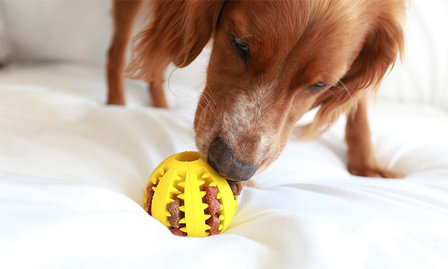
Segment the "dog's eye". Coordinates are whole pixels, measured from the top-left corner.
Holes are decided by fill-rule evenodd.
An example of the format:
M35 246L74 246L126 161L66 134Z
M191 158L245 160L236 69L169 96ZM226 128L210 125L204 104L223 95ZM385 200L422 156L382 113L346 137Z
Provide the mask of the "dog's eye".
M307 88L310 90L316 91L324 88L327 87L327 84L326 84L322 82L319 82L308 86Z
M249 57L250 51L249 47L236 37L234 35L230 35L231 39L232 45L238 54L242 57L244 61L247 61Z

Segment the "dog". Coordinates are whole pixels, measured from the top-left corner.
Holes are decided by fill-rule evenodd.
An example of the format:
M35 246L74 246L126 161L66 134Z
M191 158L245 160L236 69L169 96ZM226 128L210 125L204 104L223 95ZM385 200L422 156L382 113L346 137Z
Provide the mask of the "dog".
M370 131L367 116L367 93L377 90L384 76L393 66L404 47L404 24L407 0L281 0L247 1L225 0L155 0L150 2L151 18L149 24L136 38L130 65L126 68L125 51L131 37L136 17L143 4L142 0L126 1L115 0L113 13L115 30L108 56L108 104L124 105L124 72L128 77L149 82L151 96L155 107L167 107L163 88L165 69L171 62L178 67L188 66L200 53L209 41L213 40L205 87L200 98L194 119L195 141L200 153L221 174L238 182L246 181L265 170L279 155L285 146L297 121L308 111L314 108L318 109L313 122L301 128L299 133L304 137L316 137L327 129L342 114L347 114L346 135L349 172L354 175L370 177L396 178L402 175L381 166L376 159L370 137Z

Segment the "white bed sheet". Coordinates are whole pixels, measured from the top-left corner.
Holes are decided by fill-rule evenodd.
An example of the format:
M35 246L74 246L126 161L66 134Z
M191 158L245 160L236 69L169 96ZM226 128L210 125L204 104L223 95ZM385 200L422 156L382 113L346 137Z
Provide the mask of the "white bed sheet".
M290 141L280 158L264 173L255 179L260 188L246 188L241 195L239 207L232 223L224 234L207 238L185 238L173 236L165 227L146 213L142 207L143 189L153 168L167 156L177 152L194 149L192 124L197 90L180 78L171 80L169 96L173 110L162 110L148 107L145 87L142 83L129 82L128 107L103 106L105 89L103 69L99 68L64 64L13 67L0 71L0 268L448 268L448 111L435 108L378 101L371 113L373 140L378 157L385 166L408 174L404 181L353 177L347 172L343 135L344 121L340 120L327 134L313 142Z

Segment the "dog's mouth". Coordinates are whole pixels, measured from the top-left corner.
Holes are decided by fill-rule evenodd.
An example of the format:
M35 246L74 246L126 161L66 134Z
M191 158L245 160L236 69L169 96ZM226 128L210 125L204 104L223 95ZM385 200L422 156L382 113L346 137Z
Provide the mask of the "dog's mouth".
M228 182L233 194L235 195L233 196L237 196L240 195L243 187L243 184L241 182L237 182L233 181L227 179L227 183Z
M208 149L207 156L207 160L210 165L224 177L236 182L246 181L252 178L258 168L258 165L243 162L234 157L234 155L232 151L225 141L222 138L218 137L211 143Z
M232 176L225 172L221 172L224 171L218 167L215 162L209 158L208 156L207 161L222 177L226 178L227 181L237 182L241 182L250 180L255 173L256 169L254 170L249 170L249 172L245 172L244 170L240 168L242 166L236 165L234 166L236 167L230 167L231 171L235 171L236 172L232 172Z

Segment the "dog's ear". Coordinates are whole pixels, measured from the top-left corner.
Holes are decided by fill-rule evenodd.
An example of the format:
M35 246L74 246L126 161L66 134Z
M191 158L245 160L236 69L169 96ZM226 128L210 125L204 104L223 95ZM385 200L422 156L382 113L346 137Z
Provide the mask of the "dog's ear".
M136 79L143 79L146 81L151 81L155 74L172 62L179 67L184 67L191 63L200 53L211 37L215 29L219 15L225 0L212 0L208 1L200 0L153 0L151 4L152 16L152 20L147 28L140 33L136 38L131 61L127 71L129 77Z
M300 132L303 137L308 138L315 137L323 132L343 113L348 112L355 107L359 98L363 96L367 90L372 90L376 91L384 76L393 66L398 56L403 53L404 45L404 20L406 8L406 0L390 0L388 6L382 7L383 13L378 16L375 23L369 33L366 37L365 42L357 57L353 62L349 70L338 85L330 89L320 97L314 106L320 106L313 122L305 126Z
M383 14L379 15L376 21L376 26L372 29L367 37L364 45L358 56L343 79L343 81L346 85L350 85L351 90L355 91L364 89L371 88L376 90L387 72L394 64L397 58L404 50L404 25L405 1L399 0L397 1L390 1L389 6L383 6Z

